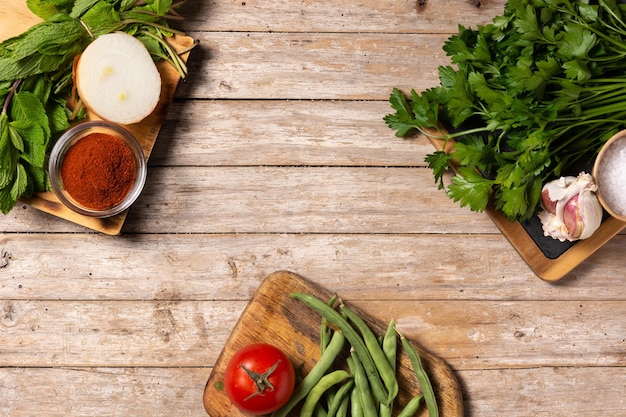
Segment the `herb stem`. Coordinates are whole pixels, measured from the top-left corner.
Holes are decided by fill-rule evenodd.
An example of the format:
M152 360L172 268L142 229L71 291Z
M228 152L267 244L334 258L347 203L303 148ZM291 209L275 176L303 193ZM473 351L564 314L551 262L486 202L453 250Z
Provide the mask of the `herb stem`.
M8 111L8 108L13 97L22 81L21 79L14 81L7 95L3 104L2 111L2 115L6 115Z
M164 40L160 37L153 34L148 31L142 31L141 33L149 37L154 39L161 44L169 56L170 57L169 61L177 70L181 76L181 77L185 78L187 74L187 68L185 63L180 57L176 51Z
M162 31L180 35L182 36L186 34L183 31L177 30L170 27L153 22L147 22L137 19L126 19L119 22L119 26L118 29L121 30L126 27L132 24L136 24L147 25L153 27Z

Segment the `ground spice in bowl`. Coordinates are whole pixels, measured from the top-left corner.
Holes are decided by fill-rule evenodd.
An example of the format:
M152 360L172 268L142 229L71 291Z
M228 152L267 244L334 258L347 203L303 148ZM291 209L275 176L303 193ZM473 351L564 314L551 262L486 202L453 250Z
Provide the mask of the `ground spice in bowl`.
M54 193L64 205L77 213L92 217L104 218L114 216L128 209L140 195L146 180L147 166L143 150L133 135L123 127L106 121L88 121L73 126L58 139L51 151L49 165L50 182Z
M119 137L104 133L91 133L81 139L69 148L63 159L60 172L63 185L65 189L77 202L86 207L95 210L106 210L119 204L129 193L135 180L137 168L135 158L128 146Z

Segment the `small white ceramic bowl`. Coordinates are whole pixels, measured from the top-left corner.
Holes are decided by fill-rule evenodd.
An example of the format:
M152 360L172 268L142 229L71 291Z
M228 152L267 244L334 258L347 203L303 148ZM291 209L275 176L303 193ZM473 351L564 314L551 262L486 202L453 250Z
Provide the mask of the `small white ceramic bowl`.
M624 174L626 171L626 130L622 130L609 139L603 146L598 155L593 166L592 175L597 187L596 193L601 204L606 211L613 217L621 221L626 221L626 177Z
M54 192L61 202L70 209L83 215L99 218L111 217L125 211L133 204L140 194L144 186L147 174L147 163L142 148L132 134L120 126L106 121L88 121L76 125L66 131L57 141L51 151L48 167L51 184ZM113 206L102 209L96 209L88 207L80 203L68 193L63 184L61 169L67 151L79 141L92 133L102 133L120 138L127 146L135 158L136 173L134 181L129 191L121 201Z

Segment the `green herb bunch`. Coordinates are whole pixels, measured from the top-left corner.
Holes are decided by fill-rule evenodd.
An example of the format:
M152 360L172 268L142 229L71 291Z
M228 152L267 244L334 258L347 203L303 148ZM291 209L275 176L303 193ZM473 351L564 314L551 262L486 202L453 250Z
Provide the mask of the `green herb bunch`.
M72 67L75 59L93 39L103 34L118 31L123 31L140 39L148 49L155 60L168 60L185 78L187 71L184 61L180 57L181 51L174 51L165 39L180 32L169 27L168 20L181 18L176 10L183 2L175 3L171 0L27 0L28 9L44 20L18 36L5 40L0 45L0 209L5 215L13 208L19 198L30 197L35 193L50 189L46 166L51 146L72 121L84 118L86 113L79 105L72 110L67 102L73 91Z
M475 211L483 211L490 202L510 220L527 221L540 209L541 188L547 180L564 175L579 165L591 162L605 141L626 125L626 6L615 0L509 0L502 15L497 17L489 24L472 29L459 26L459 33L448 38L443 48L453 64L439 68L440 85L419 93L413 90L408 97L397 88L392 91L390 101L395 113L385 116L384 121L401 137L414 129L445 141L454 140L453 150L432 152L425 158L440 188L444 189L443 174L454 166L457 170L446 190L450 198Z

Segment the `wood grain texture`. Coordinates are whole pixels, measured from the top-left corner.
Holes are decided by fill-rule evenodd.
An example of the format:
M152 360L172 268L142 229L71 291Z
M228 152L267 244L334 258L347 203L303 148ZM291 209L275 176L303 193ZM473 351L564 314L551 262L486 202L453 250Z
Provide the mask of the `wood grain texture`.
M237 321L264 279L275 270L290 270L340 295L378 322L395 318L404 334L446 362L460 381L466 417L513 417L626 416L624 358L626 279L624 230L557 282L540 280L486 214L472 213L451 201L436 186L423 158L435 149L424 135L398 139L381 119L389 110L388 96L392 87L431 88L437 65L448 62L440 50L447 34L456 33L458 22L470 27L489 21L504 8L504 0L482 0L478 9L472 0L428 0L418 10L416 1L394 0L245 1L192 0L179 11L187 20L172 23L202 42L189 56L190 77L179 84L150 156L149 180L139 202L129 212L120 235L110 236L48 214L22 203L0 220L0 417L94 417L207 416L202 399L208 378ZM0 10L0 32L16 24L12 9L27 13L24 0L5 2Z
M217 361L206 386L203 401L207 413L212 417L234 417L247 415L233 406L223 390L224 373L229 360L236 351L249 344L263 342L272 344L285 352L295 366L301 367L306 375L319 359L319 335L321 320L319 315L311 312L304 304L290 297L291 293L295 292L308 294L324 300L330 299L332 292L302 277L288 271L277 271L268 276L260 286L236 324ZM441 417L463 417L463 402L459 384L452 370L444 361L412 342L420 357L432 383ZM402 353L399 358L397 375L400 387L397 402L404 405L411 397L421 394L422 390L412 370L410 362L406 354ZM352 306L376 334L383 335L387 323L374 321ZM417 415L429 415L423 406ZM344 300L349 307L349 300Z

